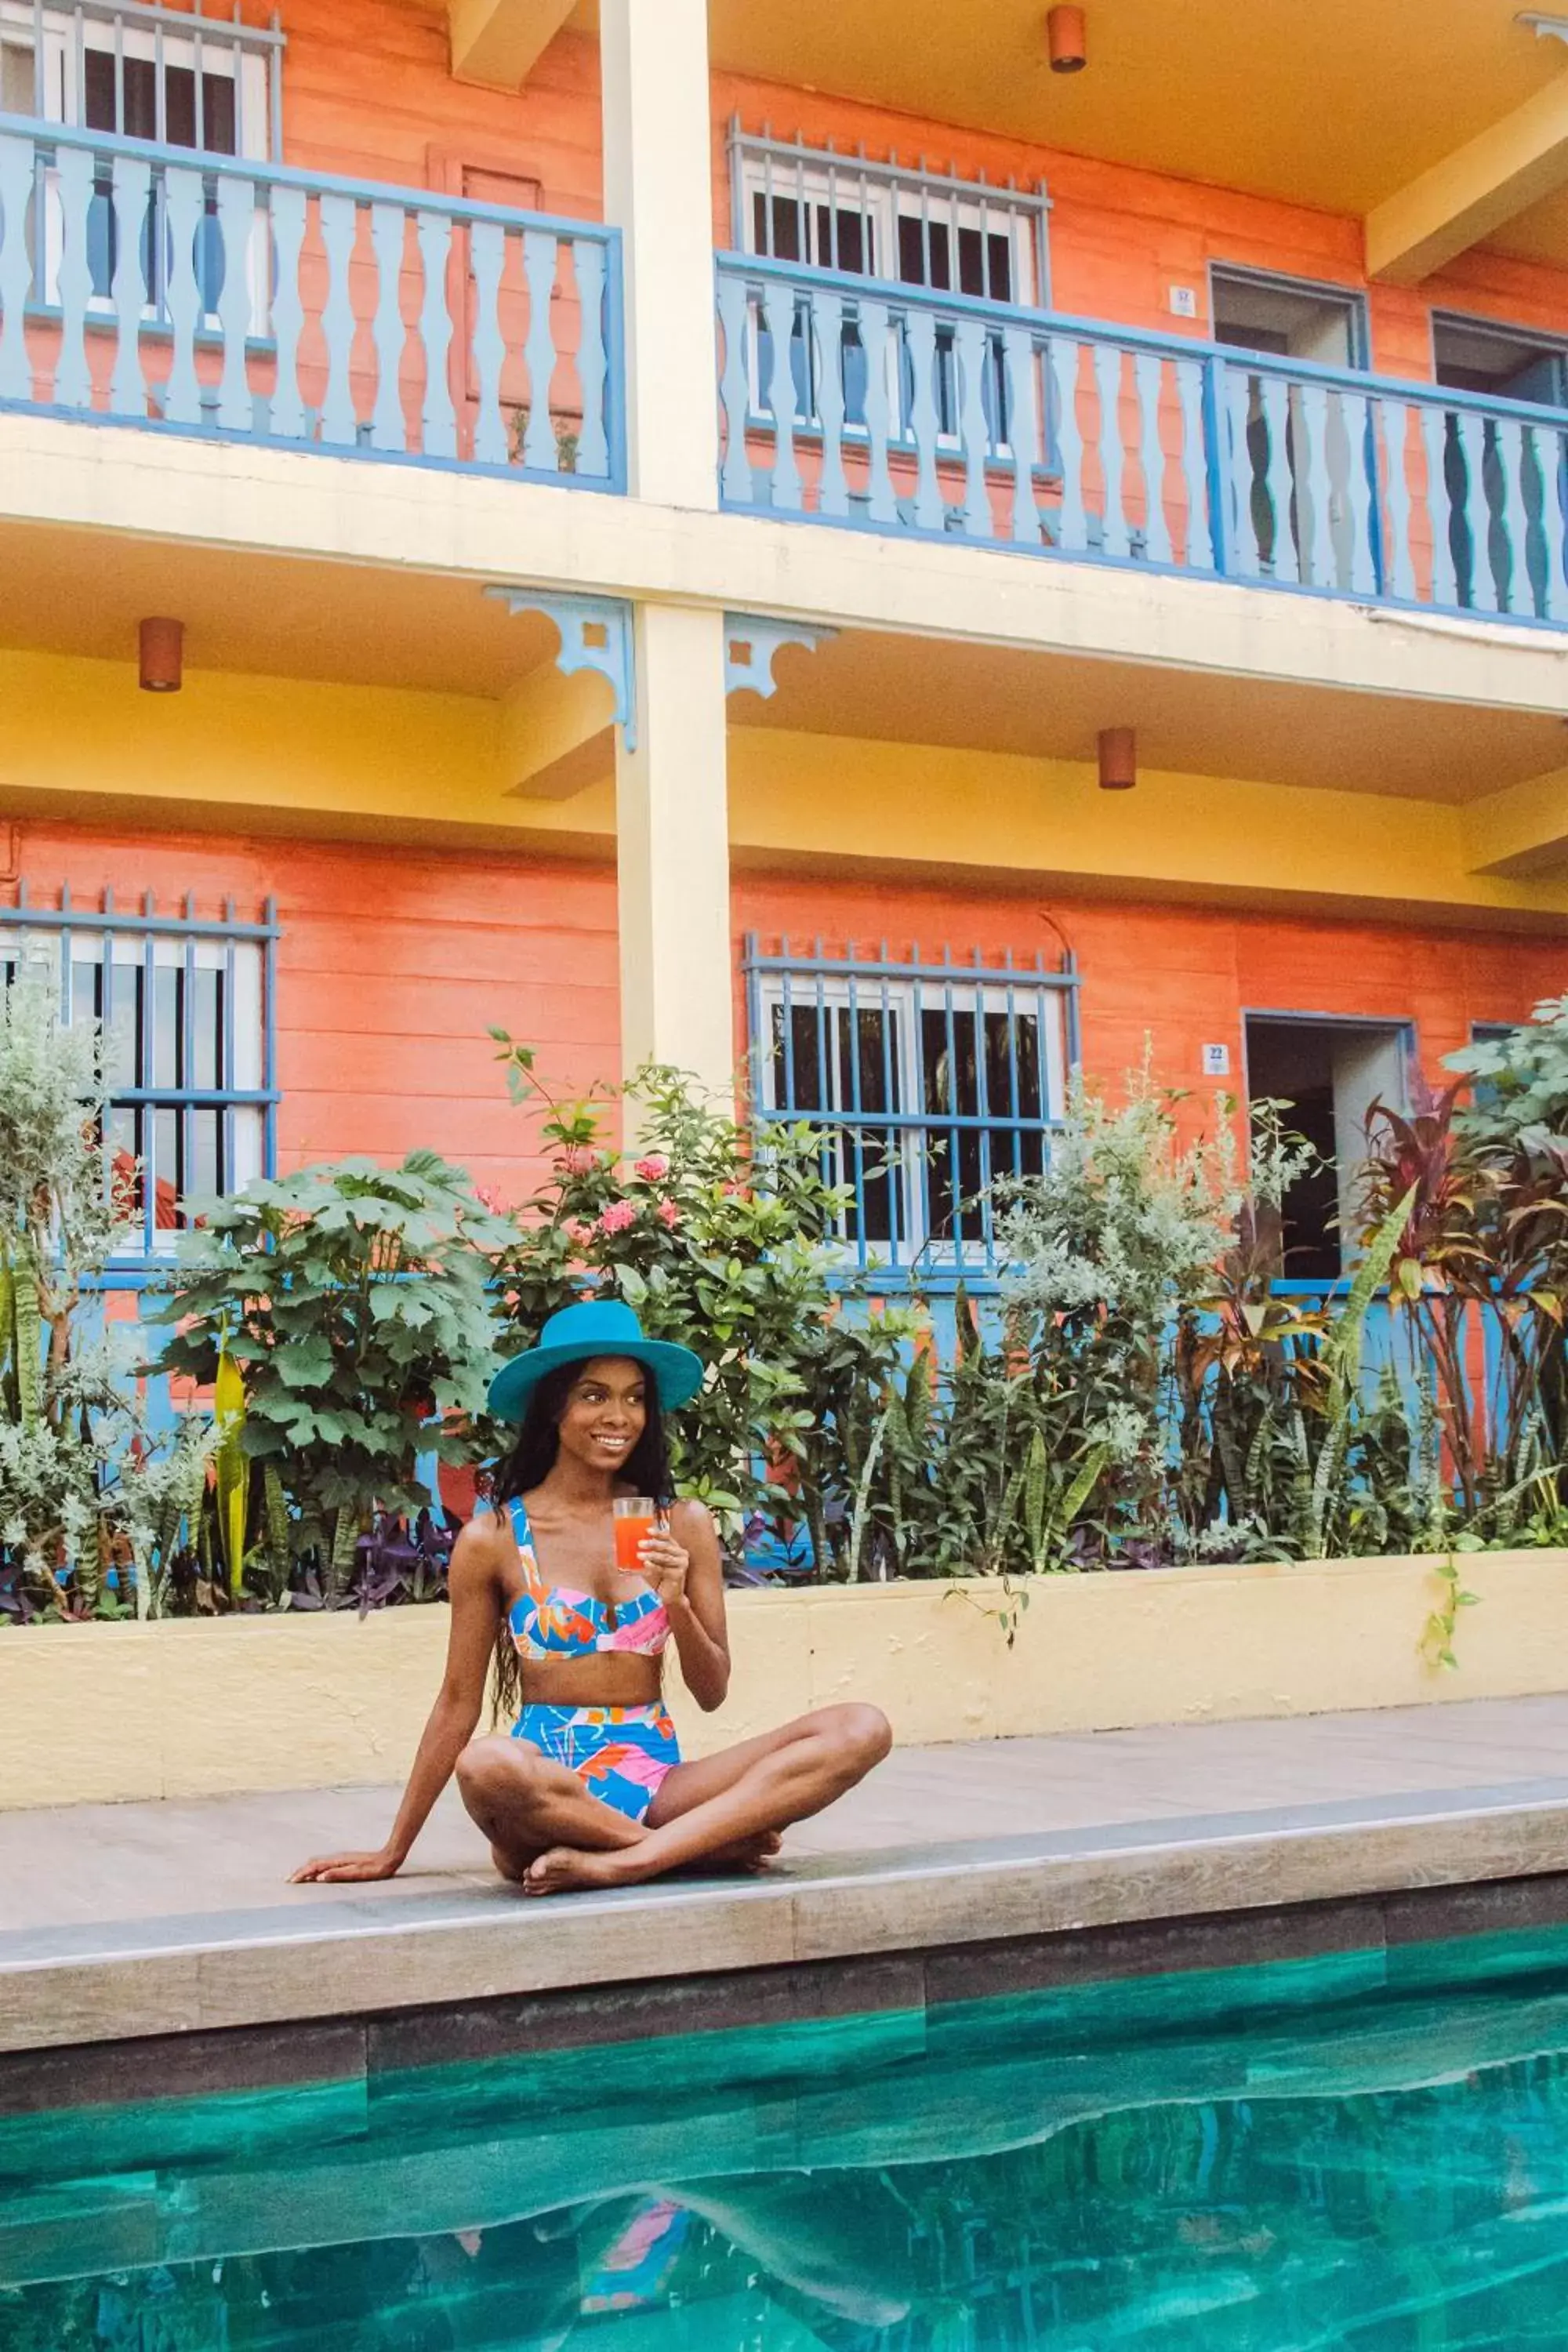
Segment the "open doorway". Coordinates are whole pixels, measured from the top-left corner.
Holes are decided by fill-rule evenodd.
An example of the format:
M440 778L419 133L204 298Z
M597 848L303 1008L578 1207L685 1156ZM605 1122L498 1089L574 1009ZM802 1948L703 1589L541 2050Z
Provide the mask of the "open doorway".
M1214 340L1230 347L1276 355L1300 357L1319 364L1347 369L1364 365L1365 333L1363 304L1359 294L1306 281L1215 265L1210 278Z
M1486 321L1435 313L1432 321L1434 375L1437 384L1480 394L1561 408L1568 397L1568 347L1556 339Z
M1459 604L1467 607L1479 601L1488 575L1511 612L1544 611L1548 530L1539 544L1533 512L1537 498L1545 496L1545 480L1538 470L1551 460L1558 499L1563 492L1563 469L1556 433L1542 433L1528 461L1510 457L1505 421L1494 416L1465 416L1472 438L1467 448L1458 410L1444 415L1443 472L1448 509L1447 538ZM1568 401L1568 341L1495 323L1435 312L1432 324L1434 371L1436 384L1466 393L1560 410ZM1529 528L1521 526L1517 549L1507 516L1511 492L1523 497ZM1471 470L1479 449L1481 479L1479 502L1472 497Z
M1362 440L1348 425L1344 404L1318 389L1319 422L1309 436L1312 462L1300 466L1308 393L1299 379L1272 371L1240 371L1247 383L1246 441L1249 476L1247 510L1262 569L1272 573L1290 540L1290 575L1321 585L1348 583L1355 572L1356 543L1352 488L1367 460ZM1214 340L1235 350L1344 370L1364 367L1367 345L1363 303L1357 294L1329 287L1215 265L1209 274ZM1289 483L1289 516L1279 510L1276 436L1281 413ZM1313 576L1309 553L1321 541L1320 522L1326 522L1333 552L1333 578ZM1327 513L1314 511L1326 492Z
M1311 1143L1324 1164L1292 1186L1283 1203L1287 1276L1298 1281L1333 1281L1354 1263L1357 1190L1365 1153L1365 1122L1373 1101L1404 1108L1410 1037L1407 1026L1269 1013L1246 1018L1247 1081L1249 1101L1271 1099L1288 1104L1287 1123Z

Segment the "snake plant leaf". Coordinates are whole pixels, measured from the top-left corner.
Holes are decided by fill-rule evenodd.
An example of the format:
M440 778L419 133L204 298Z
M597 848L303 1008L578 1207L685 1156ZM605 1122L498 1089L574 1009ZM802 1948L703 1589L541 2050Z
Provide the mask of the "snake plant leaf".
M30 1237L23 1236L16 1244L14 1291L16 1370L20 1423L26 1431L36 1432L43 1423L42 1327L37 1261Z
M0 1256L0 1414L8 1419L19 1419L19 1401L16 1394L16 1340L15 1317L15 1278L8 1257Z
M214 1457L220 1531L231 1597L237 1601L244 1594L245 1541L249 1485L249 1464L244 1443L247 1404L243 1373L226 1349L219 1360L214 1389L214 1412L217 1440Z

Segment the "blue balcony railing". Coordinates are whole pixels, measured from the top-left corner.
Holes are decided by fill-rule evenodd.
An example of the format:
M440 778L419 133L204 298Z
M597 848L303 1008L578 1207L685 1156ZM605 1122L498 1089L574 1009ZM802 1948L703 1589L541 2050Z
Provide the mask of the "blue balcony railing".
M0 406L516 476L615 491L625 488L620 243L615 229L0 116Z
M736 508L1262 583L1333 596L1562 625L1568 624L1564 544L1568 413L1408 383L784 263L723 254L718 260L723 502Z

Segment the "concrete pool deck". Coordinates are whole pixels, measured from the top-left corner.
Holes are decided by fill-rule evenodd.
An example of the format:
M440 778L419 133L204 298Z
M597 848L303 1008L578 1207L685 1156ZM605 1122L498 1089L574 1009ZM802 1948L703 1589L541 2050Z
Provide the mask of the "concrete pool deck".
M405 1875L382 1886L289 1887L287 1871L311 1853L380 1842L395 1792L369 1789L0 1814L0 2053L35 2054L0 2060L0 2108L81 2092L95 2045L141 2046L150 2089L179 2076L178 2039L243 2029L291 2045L290 2072L375 2021L384 2063L484 2053L509 2002L510 2036L540 2029L544 2003L616 1986L627 2031L661 2031L659 2018L744 1983L746 2014L779 2014L778 2001L882 2008L1016 1985L1020 1953L1040 1982L1083 1936L1144 1937L1153 1966L1182 1922L1186 1958L1245 1958L1568 1917L1568 1696L902 1750L864 1788L790 1837L783 1864L758 1880L685 1880L606 1894L529 1902L493 1878L479 1836L449 1797L437 1811Z

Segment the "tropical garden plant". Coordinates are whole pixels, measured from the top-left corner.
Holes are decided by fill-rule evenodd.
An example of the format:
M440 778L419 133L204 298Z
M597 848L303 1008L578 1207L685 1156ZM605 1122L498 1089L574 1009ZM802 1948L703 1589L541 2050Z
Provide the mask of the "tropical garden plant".
M1183 1307L1208 1285L1241 1201L1228 1121L1222 1116L1216 1134L1184 1143L1179 1120L1181 1096L1155 1087L1146 1066L1128 1079L1124 1101L1115 1106L1079 1076L1072 1083L1064 1128L1041 1174L999 1185L998 1248L1007 1270L1001 1279L1011 1347L1029 1361L1037 1388L1056 1400L1058 1421L1048 1449L1056 1461L1098 1463L1087 1514L1108 1550L1120 1539L1155 1537L1165 1515L1174 1342Z
M516 1229L480 1202L466 1176L434 1152L415 1152L394 1169L359 1159L253 1184L233 1198L205 1205L151 1319L170 1327L156 1370L213 1389L216 1433L216 1476L197 1549L209 1584L220 1565L230 1601L339 1602L354 1588L362 1563L374 1573L388 1549L420 1572L420 1519L437 1499L419 1475L420 1459L469 1465L493 1451L493 1433L473 1418L489 1380L493 1338L490 1283Z
M502 1435L478 1417L495 1354L530 1344L554 1308L594 1291L625 1298L654 1334L696 1347L711 1367L700 1408L675 1429L679 1482L718 1513L734 1573L764 1531L820 1577L857 1580L993 1571L1010 1582L1039 1570L1427 1549L1448 1579L1427 1633L1433 1655L1452 1657L1466 1547L1565 1537L1563 1299L1568 1298L1568 1001L1509 1039L1457 1058L1473 1085L1373 1111L1351 1276L1333 1297L1291 1295L1284 1200L1312 1158L1279 1107L1254 1107L1244 1156L1229 1103L1194 1140L1193 1108L1139 1071L1114 1100L1079 1079L1042 1173L995 1186L991 1209L1005 1273L993 1299L926 1281L893 1304L850 1270L843 1240L848 1205L829 1143L808 1124L735 1118L664 1067L578 1102L552 1097L528 1046L491 1033L521 1119L517 1160L543 1167L514 1210L500 1212L436 1154L319 1167L195 1209L163 1301L157 1370L195 1396L180 1444L153 1445L126 1379L85 1335L93 1285L113 1249L116 1201L103 1184L103 1088L89 1033L63 1030L44 998L14 987L0 1034L0 1145L5 1178L0 1257L0 1606L79 1614L100 1609L369 1605L439 1594L454 1522L438 1506L432 1471L481 1473Z
M1216 1133L1184 1141L1181 1097L1153 1087L1146 1070L1132 1075L1120 1106L1078 1084L1053 1160L1041 1175L998 1189L998 1235L1008 1262L999 1309L984 1317L961 1286L952 1303L952 1342L918 1360L888 1397L875 1433L876 1470L855 1496L853 1565L868 1557L872 1573L1019 1575L1055 1568L1142 1568L1197 1559L1319 1557L1377 1535L1379 1549L1404 1522L1368 1497L1363 1337L1374 1295L1386 1276L1394 1231L1375 1238L1336 1313L1281 1296L1285 1270L1280 1200L1310 1154L1266 1106L1243 1181L1223 1100ZM1395 1451L1386 1398L1374 1423L1386 1454Z
M0 1621L146 1612L174 1570L204 1481L210 1433L193 1423L173 1448L153 1448L128 1350L100 1321L98 1289L133 1208L138 1171L108 1162L104 1143L107 1091L100 1032L94 1022L63 1023L51 975L26 967L0 993Z
M586 1293L615 1294L637 1311L650 1335L695 1348L710 1367L700 1407L671 1431L679 1485L716 1511L733 1548L747 1519L810 1528L818 1562L832 1557L827 1508L860 1475L856 1447L866 1408L893 1376L912 1328L908 1315L871 1312L862 1285L847 1276L838 1234L849 1197L826 1169L821 1138L806 1122L753 1124L706 1101L681 1073L653 1065L590 1100L558 1102L538 1076L536 1053L500 1030L493 1033L514 1102L531 1115L548 1172L522 1208L499 1270L504 1346L529 1346L550 1313ZM625 1151L613 1139L616 1115L637 1139Z
M1568 1504L1563 1465L1568 1456L1568 1351L1563 1343L1568 1313L1568 997L1541 1003L1530 1023L1449 1057L1449 1066L1470 1084L1469 1097L1454 1120L1465 1149L1485 1168L1490 1183L1483 1224L1493 1259L1493 1299L1501 1343L1500 1405L1513 1489L1528 1484L1532 1513L1561 1527Z

